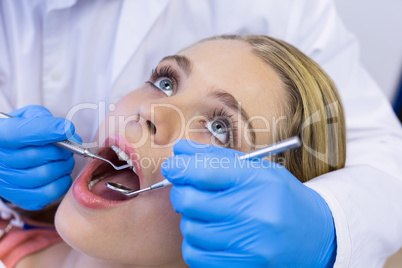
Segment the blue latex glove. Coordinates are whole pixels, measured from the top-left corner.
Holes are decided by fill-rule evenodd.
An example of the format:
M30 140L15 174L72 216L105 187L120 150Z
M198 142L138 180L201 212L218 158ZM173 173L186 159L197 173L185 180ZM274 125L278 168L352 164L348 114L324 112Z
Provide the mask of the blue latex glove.
M282 166L262 159L246 160L236 159L241 153L235 150L205 145L203 149L197 149L185 140L179 140L174 147L175 156L165 161L162 166L162 174L175 185L171 189L170 198L175 211L182 214L181 229L184 238L182 246L182 251L184 259L190 267L328 267L333 265L336 253L336 238L332 214L327 204L319 194L304 185Z
M72 153L49 143L61 141L66 139L74 134L74 127L72 123L65 119L53 117L47 109L41 106L28 106L9 113L16 118L4 119L0 119L0 196L5 199L24 209L31 210L41 209L51 202L55 201L65 194L70 186L72 181L70 175L75 164ZM75 141L81 138L75 137Z

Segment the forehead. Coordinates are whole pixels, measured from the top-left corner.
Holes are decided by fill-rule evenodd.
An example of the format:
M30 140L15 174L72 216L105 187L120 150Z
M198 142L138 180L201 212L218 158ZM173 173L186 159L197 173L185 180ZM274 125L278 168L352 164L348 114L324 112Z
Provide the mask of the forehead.
M190 79L195 83L204 85L207 88L221 88L230 93L235 97L246 112L253 119L251 123L254 128L266 128L264 120L270 122L278 116L286 98L283 84L276 72L265 62L254 54L250 45L242 41L236 40L214 40L199 43L180 52L179 55L185 56L190 60L192 65ZM257 136L257 144L259 139Z

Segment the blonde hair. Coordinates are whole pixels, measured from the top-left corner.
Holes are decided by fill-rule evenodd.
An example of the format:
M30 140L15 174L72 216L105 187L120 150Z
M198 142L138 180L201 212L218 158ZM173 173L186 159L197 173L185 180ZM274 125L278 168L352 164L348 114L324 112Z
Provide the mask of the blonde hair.
M221 35L202 40L197 43L213 40L237 40L245 42L251 46L251 51L258 57L274 69L281 79L288 95L287 102L284 107L287 120L276 135L283 139L294 136L299 136L303 144L300 148L282 153L275 156L271 160L282 164L296 177L302 182L306 181L323 174L344 167L346 156L346 135L344 113L341 101L334 82L318 64L295 47L281 40L261 35L248 35L244 36L232 35Z

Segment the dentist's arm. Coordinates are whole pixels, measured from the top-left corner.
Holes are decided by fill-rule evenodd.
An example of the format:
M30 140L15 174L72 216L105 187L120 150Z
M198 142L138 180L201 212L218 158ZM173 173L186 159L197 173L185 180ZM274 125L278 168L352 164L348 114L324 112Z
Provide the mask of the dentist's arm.
M345 168L325 174L306 183L311 188L318 192L325 200L330 207L335 223L337 238L337 255L335 267L382 267L388 257L402 247L402 194L402 128L383 93L362 66L359 59L359 46L355 37L347 30L337 14L333 0L303 0L295 1L289 19L287 41L295 45L318 62L333 79L337 87L344 106L347 130L347 155Z
M72 153L51 144L51 143L64 140L70 137L74 134L74 126L68 120L53 117L47 109L41 106L28 106L18 110L8 113L15 118L7 119L0 119L0 197L24 209L31 210L41 209L51 202L55 201L65 194L71 184L71 179L70 174L74 166L74 161Z

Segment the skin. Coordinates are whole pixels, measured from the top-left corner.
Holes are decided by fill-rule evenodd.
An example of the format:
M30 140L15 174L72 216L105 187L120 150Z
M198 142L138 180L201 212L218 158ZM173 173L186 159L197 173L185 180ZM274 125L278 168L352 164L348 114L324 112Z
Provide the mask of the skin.
M179 81L173 95L169 97L160 90L148 83L124 96L116 105L116 109L109 116L123 116L130 119L123 125L110 124L108 118L100 128L100 135L108 136L114 133L118 133L125 137L136 149L141 158L147 157L155 159L156 164L143 169L143 188L165 179L160 172L161 161L156 161L172 156L173 142L182 137L206 144L217 143L215 138L206 128L206 114L225 107L220 101L209 96L207 92L219 88L231 93L240 103L249 116L262 116L270 122L280 106L285 100L285 93L280 79L274 71L252 53L249 45L240 41L226 40L218 40L197 44L178 53L187 57L192 63L191 72L188 76L174 59L163 60L158 67L169 66L175 70ZM58 244L24 259L20 264L28 263L33 260L40 264L44 259L48 263L55 259L66 267L186 267L181 255L180 214L175 214L169 199L170 187L156 191L149 192L111 209L92 210L82 207L74 198L70 189L59 207L56 217L56 228L66 243ZM241 119L236 112L225 108L231 114L234 121L238 121L238 128L243 130L234 149L247 152L255 147L247 142L246 124ZM270 144L272 135L269 131L256 132L256 145ZM151 104L171 104L180 111L182 118L177 111L167 107L158 108L152 111ZM263 120L252 120L252 124L255 129L268 129ZM151 135L146 121L152 121L156 128L156 133ZM39 267L47 267L45 263ZM141 139L145 134L147 139Z

